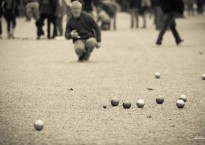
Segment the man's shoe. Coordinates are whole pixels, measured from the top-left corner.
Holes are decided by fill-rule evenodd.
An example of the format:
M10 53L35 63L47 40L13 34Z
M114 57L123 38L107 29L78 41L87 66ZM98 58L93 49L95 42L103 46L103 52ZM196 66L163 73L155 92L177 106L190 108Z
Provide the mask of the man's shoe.
M83 62L84 60L84 56L83 55L78 58L78 62Z
M181 44L184 40L181 39L177 41L176 42L177 45Z
M161 41L157 40L156 42L157 43L155 44L160 46L162 44Z

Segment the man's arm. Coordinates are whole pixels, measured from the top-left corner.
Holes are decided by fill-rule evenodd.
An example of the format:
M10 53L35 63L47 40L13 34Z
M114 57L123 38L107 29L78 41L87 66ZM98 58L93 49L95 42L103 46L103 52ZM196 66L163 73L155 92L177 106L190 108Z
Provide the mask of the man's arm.
M71 39L72 38L71 35L71 30L72 32L70 25L70 20L68 20L66 27L65 38L67 39Z
M89 18L89 22L91 27L95 30L96 36L96 38L97 42L101 42L101 32L99 27L97 23L90 17Z

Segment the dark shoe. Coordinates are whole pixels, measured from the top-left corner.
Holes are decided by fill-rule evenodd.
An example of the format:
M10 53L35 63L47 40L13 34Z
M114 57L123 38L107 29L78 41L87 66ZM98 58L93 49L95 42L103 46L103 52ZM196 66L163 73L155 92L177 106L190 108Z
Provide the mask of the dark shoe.
M177 45L181 44L184 40L181 39L177 41L176 42Z
M156 43L156 45L161 45L163 43L159 40L157 40Z
M83 55L78 58L78 62L83 62L84 60L84 55Z

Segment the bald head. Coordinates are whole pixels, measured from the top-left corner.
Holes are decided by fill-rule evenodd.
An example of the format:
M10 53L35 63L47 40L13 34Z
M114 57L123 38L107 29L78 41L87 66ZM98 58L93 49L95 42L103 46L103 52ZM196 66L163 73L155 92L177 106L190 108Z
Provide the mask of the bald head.
M75 18L79 18L81 14L82 10L82 4L78 1L74 1L73 3L72 1L70 8L71 6L71 11L73 15Z
M82 3L81 3L78 1L74 1L72 2L70 7L72 8L77 7L82 8Z

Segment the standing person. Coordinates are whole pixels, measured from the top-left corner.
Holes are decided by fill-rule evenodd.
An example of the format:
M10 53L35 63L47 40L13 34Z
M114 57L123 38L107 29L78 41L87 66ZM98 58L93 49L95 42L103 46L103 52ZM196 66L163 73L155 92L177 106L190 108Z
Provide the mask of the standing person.
M130 4L129 5L130 9L131 21L131 28L135 27L134 26L134 22L135 24L137 29L139 26L139 10L141 6L141 0L130 0Z
M55 25L54 20L54 15L56 8L56 0L40 0L39 2L40 6L39 4L40 13L40 17L36 24L38 28L37 33L37 39L40 39L41 36L44 35L43 27L45 19L47 19L47 38L49 39L54 38L56 34L55 35L56 29ZM54 25L53 32L54 32L52 38L51 35L51 24L53 24Z
M182 0L161 0L161 7L164 13L163 19L163 23L159 34L156 43L157 45L161 45L162 43L163 37L167 29L170 27L171 30L175 39L177 45L179 45L183 41L180 36L176 29L176 25L175 18L176 13L181 13L179 14L183 15L184 5Z
M79 62L88 61L91 54L95 47L100 47L101 37L101 33L99 27L92 17L82 11L82 5L80 2L76 1L75 1L71 3L71 9L72 15L67 23L65 36L67 40L68 39L72 39L74 44L74 48L76 53L78 57L78 60Z
M3 0L3 6L4 16L6 20L7 25L8 39L12 39L16 38L14 36L14 32L16 25L16 19L17 9L17 5L16 0Z
M188 6L187 12L188 10L188 15L192 15L193 17L194 13L194 6L195 0L188 0L187 3L187 8Z

